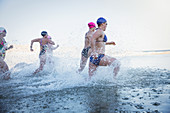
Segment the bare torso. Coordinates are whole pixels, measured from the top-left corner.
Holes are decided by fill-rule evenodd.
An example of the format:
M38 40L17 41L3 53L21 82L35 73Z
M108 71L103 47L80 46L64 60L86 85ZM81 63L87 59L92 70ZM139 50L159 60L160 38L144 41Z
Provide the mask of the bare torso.
M105 54L105 43L107 43L103 41L105 33L104 35L104 32L102 30L98 29L99 30L101 30L97 32L102 32L102 35L96 39L95 45L96 53L101 54Z

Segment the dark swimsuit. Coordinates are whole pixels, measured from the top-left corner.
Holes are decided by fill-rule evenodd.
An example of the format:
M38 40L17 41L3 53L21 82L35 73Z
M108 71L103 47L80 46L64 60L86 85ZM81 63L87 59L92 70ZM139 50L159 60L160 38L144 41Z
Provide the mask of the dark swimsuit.
M100 61L105 55L104 54L100 54L96 57L92 56L90 58L90 62L97 66L99 65ZM99 42L107 42L107 36L105 34L103 41L96 41Z
M99 65L101 58L105 57L104 56L104 54L99 54L98 57L91 56L90 58L90 62L97 66Z
M42 48L39 55L40 58L40 56L45 54L48 46L45 44L46 45L42 45L42 38L40 44L40 45Z
M91 47L90 46L88 47L83 49L81 54L83 55L81 56L85 56L83 57L88 58L88 52ZM86 32L86 35L85 36L88 34ZM87 37L85 37L85 38L86 38Z

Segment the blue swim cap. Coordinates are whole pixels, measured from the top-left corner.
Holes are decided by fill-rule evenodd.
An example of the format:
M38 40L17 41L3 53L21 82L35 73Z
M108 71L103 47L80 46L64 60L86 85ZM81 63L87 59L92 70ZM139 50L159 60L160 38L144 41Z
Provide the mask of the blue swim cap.
M48 34L46 31L42 31L41 34L43 37Z
M101 17L99 19L98 17L97 24L100 25L103 23L107 22L105 18Z

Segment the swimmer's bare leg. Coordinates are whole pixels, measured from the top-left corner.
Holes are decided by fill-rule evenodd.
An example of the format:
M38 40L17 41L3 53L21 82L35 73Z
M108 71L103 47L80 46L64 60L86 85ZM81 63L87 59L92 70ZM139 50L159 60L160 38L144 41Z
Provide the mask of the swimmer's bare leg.
M6 72L4 76L3 77L4 80L7 80L11 78L10 75L11 73L10 72Z
M40 67L37 69L36 70L33 74L35 75L37 73L43 70L43 68L46 62L46 59L44 58L40 58Z
M90 62L89 63L89 80L91 80L91 78L94 74L95 70L96 72L97 66L93 64Z
M83 55L81 58L80 64L80 68L78 70L79 73L83 71L86 65L88 58L85 58Z
M120 67L120 62L115 58L105 55L101 60L99 65L102 66L112 66L114 68L113 75L114 73L113 77L115 78L117 75L119 71Z
M9 70L8 66L5 61L4 61L0 59L0 66L2 73L4 73L3 79L7 80L10 79L10 72L8 72Z

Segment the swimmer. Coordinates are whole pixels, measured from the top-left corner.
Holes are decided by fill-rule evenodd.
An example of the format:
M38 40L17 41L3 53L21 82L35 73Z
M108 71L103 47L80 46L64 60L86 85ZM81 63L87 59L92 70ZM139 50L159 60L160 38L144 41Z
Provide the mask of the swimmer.
M93 34L96 28L96 27L95 23L91 22L89 23L88 24L89 30L85 35L85 44L83 49L81 53L81 54L80 68L78 70L79 73L82 72L86 65L88 59L91 54L92 50L91 52L91 48L90 44L91 46L90 42L92 41L90 41Z
M54 63L52 60L53 54L53 50L57 49L59 46L58 44L55 48L52 44L48 43L47 54L47 59L49 60L46 60L50 62L48 63ZM47 38L51 40L52 40L51 36L47 35L49 36Z
M10 72L8 72L9 70L8 66L4 60L5 59L6 51L14 47L12 46L14 45L11 45L8 47L6 42L4 38L5 37L7 33L5 29L6 28L0 27L0 73L2 74L3 73L4 74L3 79L7 79L5 80L10 79Z
M46 37L48 37L48 35L46 31L43 31L41 32L42 38L39 38L31 40L30 50L33 51L32 47L34 42L39 42L40 46L40 52L39 56L40 60L40 64L39 68L35 70L34 74L35 74L43 70L43 68L46 63L46 52L48 47L48 43L49 44L55 45L55 43Z
M91 78L94 74L94 73L96 70L98 66L112 66L114 69L113 73L114 77L117 75L120 67L120 62L115 58L105 55L105 45L115 45L115 42L107 42L107 37L104 32L106 29L107 25L107 21L103 17L99 17L97 21L98 27L91 40L91 46L92 52L89 63L89 79L91 79Z

